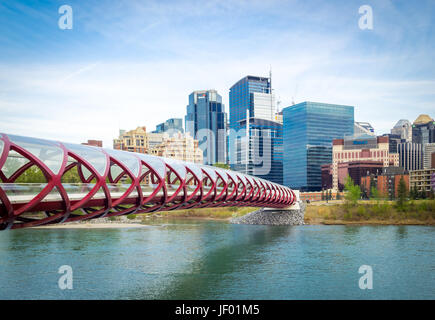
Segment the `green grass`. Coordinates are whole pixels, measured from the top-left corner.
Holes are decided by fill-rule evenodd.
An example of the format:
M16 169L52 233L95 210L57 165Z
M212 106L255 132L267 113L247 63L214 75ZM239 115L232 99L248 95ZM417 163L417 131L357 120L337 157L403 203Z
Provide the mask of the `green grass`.
M400 207L396 203L390 202L374 202L376 203L359 202L355 205L348 203L325 206L308 206L306 211L305 218L306 223L359 223L399 224L422 224L435 225L435 200L415 200L406 202Z
M218 207L216 208L202 208L182 210L166 211L144 214L141 216L151 216L174 217L199 218L227 219L233 217L237 217L242 216L248 213L256 210L258 208L246 207L242 208L234 207Z

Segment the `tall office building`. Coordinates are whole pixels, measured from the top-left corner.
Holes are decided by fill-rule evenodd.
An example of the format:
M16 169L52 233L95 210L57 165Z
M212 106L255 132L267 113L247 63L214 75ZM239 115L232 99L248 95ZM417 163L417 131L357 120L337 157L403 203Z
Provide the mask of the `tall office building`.
M226 163L227 138L226 131L226 116L224 104L222 102L222 97L218 94L216 90L193 91L189 96L189 103L187 106L187 113L185 117L185 124L186 132L199 141L199 146L203 151L204 164Z
M389 152L392 153L398 153L398 144L407 142L406 139L401 138L401 135L399 134L393 134L389 133L391 134L385 134L381 136L386 137L387 137L389 142Z
M238 81L230 88L229 97L229 161L232 168L235 169L237 151L236 147L241 145L237 141L245 135L243 125L241 121L247 119L247 111L249 111L250 117L265 120L274 121L276 112L274 95L272 94L270 77L246 76Z
M152 132L155 133L167 133L171 136L178 133L184 133L183 126L183 122L181 118L170 118L164 122L157 125L156 130Z
M435 154L435 143L428 143L423 146L423 169L431 169L432 167L432 156L434 152Z
M248 126L250 134L244 137L239 137L236 141L236 150L237 150L235 162L233 165L234 170L242 172L268 180L279 184L283 184L283 163L282 126L279 122L250 117L248 121L244 119L239 122L242 129L246 132ZM250 142L247 145L246 141Z
M402 142L411 142L412 140L412 128L411 124L408 120L404 119L400 119L391 130L391 134L394 135L398 135L400 139L401 139L405 140Z
M435 141L435 123L433 119L427 115L422 114L415 120L412 126L412 142L421 144L434 143Z
M418 170L423 169L423 148L422 144L418 143L407 142L405 143L401 143L397 145L399 156L399 166L403 168L408 172L414 170Z
M353 135L354 123L354 106L349 106L310 102L305 102L287 107L283 111L283 142L284 158L283 163L284 185L304 191L316 191L321 190L321 166L325 164L332 163L332 139L341 139L346 136Z

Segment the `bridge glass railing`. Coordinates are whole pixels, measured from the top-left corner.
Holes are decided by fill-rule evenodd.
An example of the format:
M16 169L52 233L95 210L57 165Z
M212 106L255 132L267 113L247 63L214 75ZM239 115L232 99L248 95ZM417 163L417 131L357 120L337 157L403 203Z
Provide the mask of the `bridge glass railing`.
M61 167L63 161L64 151L59 147L59 143L57 142L45 140L25 137L13 135L8 135L10 141L14 143L37 158L47 166L53 173L57 174Z

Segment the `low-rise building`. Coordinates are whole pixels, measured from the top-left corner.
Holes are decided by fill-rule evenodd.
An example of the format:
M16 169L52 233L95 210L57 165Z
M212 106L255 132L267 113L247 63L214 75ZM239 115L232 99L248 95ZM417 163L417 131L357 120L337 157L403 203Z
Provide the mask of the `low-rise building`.
M82 144L82 145L86 145L99 147L103 147L103 142L100 140L88 140L87 142L83 143Z
M158 156L164 157L171 158L184 161L202 164L203 162L203 154L202 150L198 147L198 140L193 139L189 134L183 134L179 133L170 137L166 136L163 140L163 142L151 149L149 153Z
M396 153L390 153L389 148L389 140L387 136L376 137L367 135L363 135L361 136L347 137L343 139L335 139L333 140L332 187L334 191L340 190L339 172L348 171L349 167L359 171L364 170L364 165L371 171L370 167L378 169L384 167L395 166L399 166L399 155ZM349 163L348 165L340 165L338 164ZM360 164L349 165L354 162Z
M426 193L435 192L434 187L434 181L433 181L435 174L435 167L430 169L414 170L409 172L410 188L414 189L414 188L419 192L424 192Z
M141 153L148 153L148 150L162 143L164 137L164 133L146 133L146 127L142 126L130 131L121 130L118 138L113 140L113 148L119 150Z
M409 175L404 173L404 169L400 167L390 167L384 168L379 172L381 173L372 174L362 177L360 186L362 191L363 197L370 197L372 187L376 188L380 197L387 198L396 198L398 194L400 180L403 179L405 183L407 191L409 188Z

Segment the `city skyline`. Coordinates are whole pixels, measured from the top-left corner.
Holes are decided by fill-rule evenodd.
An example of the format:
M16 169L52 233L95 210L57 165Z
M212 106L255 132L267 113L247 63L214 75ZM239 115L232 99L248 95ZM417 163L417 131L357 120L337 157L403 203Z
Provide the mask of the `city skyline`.
M214 89L221 93L224 105L228 106L229 87L245 75L267 76L272 65L273 87L281 110L295 102L314 101L355 106L355 120L371 122L377 134L388 133L399 119L413 120L420 114L429 114L433 110L435 93L435 68L430 60L434 47L434 4L426 1L413 4L384 1L373 2L374 30L360 30L358 25L360 1L311 2L291 1L285 3L239 2L197 2L187 1L165 4L149 1L144 3L132 2L70 2L74 15L73 30L60 30L57 25L60 15L57 10L63 3L55 1L26 5L7 1L0 4L1 53L0 80L1 131L11 133L80 143L89 139L102 139L105 146L110 146L119 129L146 125L149 129L171 117L184 118L187 96L192 90Z

